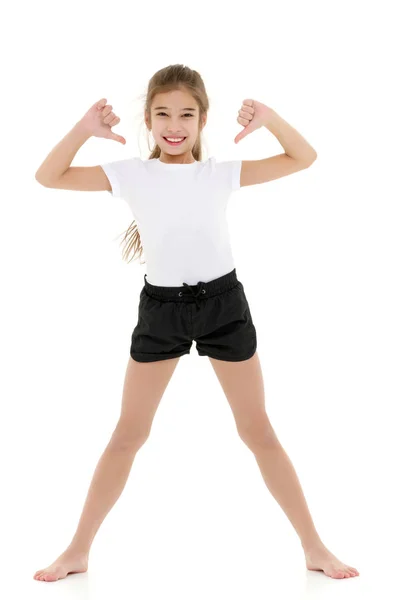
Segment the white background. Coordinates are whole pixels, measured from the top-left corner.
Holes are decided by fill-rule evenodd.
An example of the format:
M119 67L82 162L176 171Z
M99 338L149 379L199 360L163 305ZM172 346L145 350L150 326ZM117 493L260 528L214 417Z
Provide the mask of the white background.
M69 598L245 598L373 598L397 590L399 522L398 464L399 350L399 96L395 89L399 45L394 2L284 2L222 3L42 2L15 4L3 14L2 175L1 229L2 283L1 338L2 550L2 596ZM238 278L243 282L258 335L258 351L264 375L267 413L298 474L320 537L337 557L360 571L360 577L338 580L307 570L298 536L264 484L253 455L238 437L230 408L207 357L198 357L195 347L181 359L156 413L150 438L137 454L124 492L103 523L92 546L88 573L51 583L34 581L33 572L52 563L72 540L94 469L118 420L123 382L146 264L124 262L118 236L133 220L127 204L105 192L76 192L43 188L34 177L44 158L94 102L105 96L122 122L113 130L127 138L127 145L92 137L78 152L72 165L88 166L132 156L149 157L140 98L155 70L174 63L185 64L201 73L211 102L203 159L215 154L218 160L265 158L284 151L275 137L264 127L235 145L233 140L242 127L235 121L243 99L254 98L270 106L299 131L317 151L319 157L310 169L261 185L244 188L231 196L228 215Z

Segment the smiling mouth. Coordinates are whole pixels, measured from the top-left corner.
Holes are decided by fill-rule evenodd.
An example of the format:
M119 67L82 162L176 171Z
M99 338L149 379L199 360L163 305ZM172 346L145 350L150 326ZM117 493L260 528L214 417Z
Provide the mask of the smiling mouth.
M177 142L173 142L169 141L166 137L163 136L163 138L169 145L173 146L177 146L183 143L187 138L185 137L181 140Z

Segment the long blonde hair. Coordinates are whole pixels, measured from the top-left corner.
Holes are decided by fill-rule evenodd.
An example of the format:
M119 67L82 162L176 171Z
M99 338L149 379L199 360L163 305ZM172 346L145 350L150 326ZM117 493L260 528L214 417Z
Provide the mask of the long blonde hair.
M204 83L199 73L182 64L174 64L166 67L156 72L149 81L147 91L145 95L144 109L150 114L150 109L154 98L156 94L179 90L185 91L189 92L197 103L199 108L199 134L192 149L192 153L195 160L202 161L201 128L201 121L203 116L208 113L209 105L209 100L206 92ZM139 231L135 220L133 220L130 226L124 233L124 237L121 244L125 243L123 254L123 260L129 262L137 258L141 258L143 251ZM158 144L155 144L148 158L150 159L159 158L161 154L161 150ZM133 250L133 256L128 260L129 256ZM145 261L139 263L144 265Z

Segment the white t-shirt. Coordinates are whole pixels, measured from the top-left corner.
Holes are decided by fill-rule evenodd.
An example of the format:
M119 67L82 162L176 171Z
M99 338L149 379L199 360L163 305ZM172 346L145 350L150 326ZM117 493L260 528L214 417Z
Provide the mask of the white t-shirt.
M149 283L160 286L181 286L183 282L194 285L201 281L206 282L219 277L233 270L234 264L226 215L227 202L231 193L240 189L241 160L218 162L212 157L205 161L188 164L165 164L157 158L144 160L138 157L101 164L110 182L113 196L122 198L128 203L138 228L143 248L143 258L146 262L146 278Z

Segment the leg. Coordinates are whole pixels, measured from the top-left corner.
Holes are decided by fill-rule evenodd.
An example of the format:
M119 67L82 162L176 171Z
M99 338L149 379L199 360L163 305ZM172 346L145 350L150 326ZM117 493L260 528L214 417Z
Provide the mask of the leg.
M96 467L75 535L67 549L49 568L35 572L34 578L49 581L54 581L64 577L69 573L86 571L91 544L101 524L123 491L136 453L148 438L155 413L179 360L176 358L144 363L137 362L129 357L123 390L121 413L113 434Z
M263 379L257 351L249 360L236 362L223 361L210 358L209 359L231 407L239 435L253 453L267 487L286 514L300 538L307 560L307 567L313 570L325 570L331 577L335 571L344 573L338 577L354 576L359 572L343 564L330 554L329 565L324 561L324 568L314 568L321 560L321 553L328 552L322 542L317 532L311 516L297 475L289 458L280 443L266 414Z

